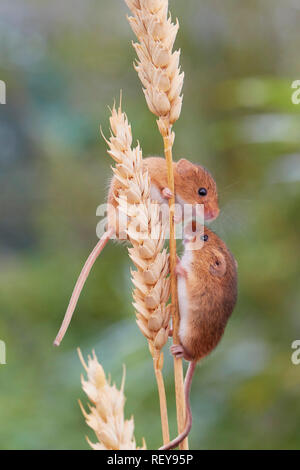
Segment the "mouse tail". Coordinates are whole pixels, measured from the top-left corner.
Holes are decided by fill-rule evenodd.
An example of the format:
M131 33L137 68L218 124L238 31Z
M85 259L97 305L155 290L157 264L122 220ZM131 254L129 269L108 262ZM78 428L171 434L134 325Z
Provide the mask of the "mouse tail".
M55 346L59 346L69 326L80 295L84 285L87 279L92 267L114 232L114 229L111 228L106 231L97 244L89 256L79 276L73 291L66 313L63 321L59 331L55 339L54 344Z
M190 393L192 381L196 365L195 361L189 362L189 366L185 378L185 385L184 390L185 394L186 412L186 420L185 427L184 431L180 434L173 440L159 449L160 450L170 450L176 448L188 435L191 429L192 425L192 414L190 404Z

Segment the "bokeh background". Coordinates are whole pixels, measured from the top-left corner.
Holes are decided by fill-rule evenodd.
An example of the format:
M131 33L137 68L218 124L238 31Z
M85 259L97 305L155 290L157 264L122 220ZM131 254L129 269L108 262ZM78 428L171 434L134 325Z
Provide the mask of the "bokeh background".
M108 107L123 89L124 107L132 123L134 136L140 140L145 155L162 154L162 145L153 116L149 113L132 63L135 56L130 44L133 36L125 17L127 10L123 0L0 0L0 78L7 83L7 104L0 106L0 337L7 344L7 365L0 365L0 448L5 449L89 449L84 436L95 437L86 426L76 399L86 400L80 386L81 367L75 349L80 346L85 356L94 348L105 369L119 385L124 362L127 367L126 414L135 416L137 442L144 435L149 448L157 448L161 442L157 394L151 361L143 338L136 328L131 301L130 265L125 247L110 243L94 268L82 295L70 329L61 347L54 350L52 343L61 321L77 276L86 257L96 242L96 207L105 201L111 170L105 144L99 133L99 124L108 133ZM185 157L205 165L215 176L219 189L222 212L213 227L227 242L239 262L239 301L220 347L197 369L191 397L195 420L189 443L193 449L257 449L299 448L300 440L300 368L291 363L291 343L300 337L299 243L300 181L300 107L291 103L291 83L300 77L299 46L300 7L298 0L186 0L170 0L172 14L179 17L181 26L177 42L182 51L182 65L186 75L182 116L176 127L175 158ZM175 415L172 362L167 352L165 370L171 429L175 435Z

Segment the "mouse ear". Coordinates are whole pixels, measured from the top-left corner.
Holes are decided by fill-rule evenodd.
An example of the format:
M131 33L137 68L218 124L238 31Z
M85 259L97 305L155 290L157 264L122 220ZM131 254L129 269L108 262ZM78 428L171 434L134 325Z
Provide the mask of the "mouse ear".
M218 277L223 277L225 274L227 269L227 265L225 257L220 251L214 251L213 261L211 262L210 267L209 269L211 274Z
M176 169L178 173L182 176L184 176L190 174L191 174L191 172L195 171L195 167L194 164L189 161L185 159L180 159L177 164Z

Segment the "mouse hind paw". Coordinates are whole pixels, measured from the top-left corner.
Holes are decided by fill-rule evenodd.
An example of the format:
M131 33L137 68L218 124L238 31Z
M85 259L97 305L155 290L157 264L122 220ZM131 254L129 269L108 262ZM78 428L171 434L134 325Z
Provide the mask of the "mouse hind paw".
M187 361L192 361L193 359L188 353L185 349L181 344L173 344L170 348L170 350L173 356L178 359L180 358L184 358Z
M183 346L179 344L173 344L170 348L170 350L173 356L177 357L175 358L180 358L184 357L184 351L185 353Z

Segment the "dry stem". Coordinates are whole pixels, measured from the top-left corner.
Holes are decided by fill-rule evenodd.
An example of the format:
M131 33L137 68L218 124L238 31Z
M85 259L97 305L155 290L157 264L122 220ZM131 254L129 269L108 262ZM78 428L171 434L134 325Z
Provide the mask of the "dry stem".
M170 220L170 265L171 287L173 335L173 344L180 344L179 335L179 314L178 303L177 280L175 271L177 260L175 230L174 213L175 203L175 197L169 200ZM180 434L185 428L185 409L184 386L182 360L174 357L174 370L175 390L177 414L178 433ZM175 194L174 175L172 157L172 145L173 139L170 128L168 135L164 137L164 149L168 172L168 184L174 196ZM180 450L188 450L188 438L187 438L179 444Z
M170 212L170 260L171 282L172 308L174 343L179 343L178 332L179 320L177 290L177 283L175 271L176 263L176 246L174 220L175 191L172 158L172 151L175 135L172 131L172 126L178 119L181 113L182 99L181 93L184 77L179 65L180 51L173 52L173 47L179 27L178 20L174 24L168 14L168 0L124 0L134 16L128 18L130 24L139 41L133 45L136 51L138 58L135 68L143 85L144 94L150 111L158 117L158 127L164 141L164 148L168 171L169 186L174 196L169 202ZM184 430L185 420L185 409L182 361L174 358L174 368L177 414L178 430L179 434ZM187 439L180 445L180 449L188 449Z
M159 395L160 407L161 419L162 427L163 441L166 444L170 442L169 429L168 418L167 407L167 403L164 382L163 376L161 370L154 366L154 368L157 384Z

